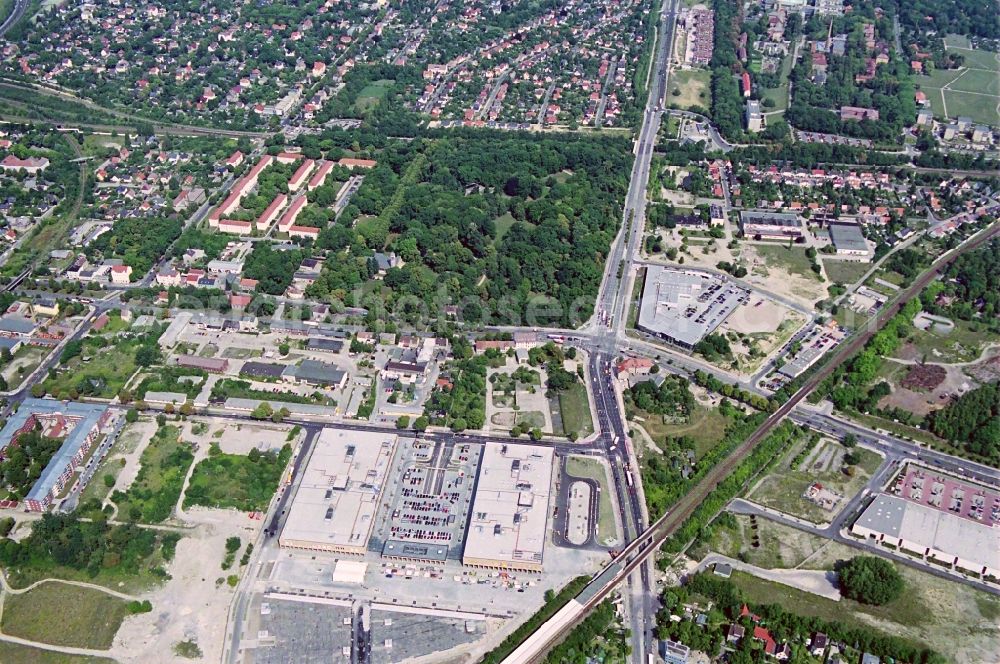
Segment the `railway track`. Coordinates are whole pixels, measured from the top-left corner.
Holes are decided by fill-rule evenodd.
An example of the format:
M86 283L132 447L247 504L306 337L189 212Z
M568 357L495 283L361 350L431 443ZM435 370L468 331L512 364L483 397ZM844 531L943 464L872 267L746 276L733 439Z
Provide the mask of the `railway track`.
M648 527L644 532L622 549L614 563L600 572L592 583L600 581L601 587L595 590L589 585L581 594L588 598L579 604L582 608L541 644L536 645L532 653L519 653L517 649L503 664L515 664L540 662L551 647L562 641L568 631L611 594L613 590L660 548L666 539L673 535L703 501L754 449L791 411L839 366L865 345L906 303L915 297L958 256L981 246L1000 234L1000 222L940 257L889 305L876 315L863 331L850 339L777 410L766 419L731 455L711 469L705 477L669 511ZM615 573L608 578L608 572L616 569Z

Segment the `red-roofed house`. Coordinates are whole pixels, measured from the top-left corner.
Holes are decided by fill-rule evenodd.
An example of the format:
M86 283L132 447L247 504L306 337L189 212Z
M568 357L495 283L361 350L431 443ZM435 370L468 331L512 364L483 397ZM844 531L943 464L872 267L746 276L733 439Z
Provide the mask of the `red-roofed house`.
M374 168L377 164L376 160L365 159L349 158L345 157L340 159L338 163L341 165L353 170L355 168L369 169Z
M252 299L251 295L237 294L231 294L229 300L230 304L233 309L245 309L250 303Z
M112 283L120 285L127 285L131 281L132 267L127 265L114 265L111 270L111 279Z
M278 231L287 233L291 230L298 215L307 203L307 198L303 194L293 199L288 209L287 209L278 223Z
M654 363L650 358L625 358L616 365L616 372L619 377L624 374L637 375L644 375L649 373Z
M231 155L227 158L226 163L225 161L226 166L235 168L242 164L244 160L244 156L241 151L237 150Z
M744 71L741 77L741 81L742 91L744 98L749 98L751 93L751 80L748 72Z
M45 170L49 165L49 160L44 157L30 157L26 159L21 159L11 154L4 158L0 163L0 167L5 171L17 171L22 169L31 175Z
M306 183L306 179L315 166L315 161L311 159L305 159L288 182L288 187L291 192L295 192Z
M288 200L286 194L278 194L256 221L256 229L262 231L267 230L277 217L280 212L285 206Z
M775 655L777 645L767 629L758 625L754 627L753 634L753 639L762 642L764 645L764 652L769 655Z
M323 185L328 175L334 166L333 162L326 160L321 160L317 169L309 181L307 186L307 190L311 191Z

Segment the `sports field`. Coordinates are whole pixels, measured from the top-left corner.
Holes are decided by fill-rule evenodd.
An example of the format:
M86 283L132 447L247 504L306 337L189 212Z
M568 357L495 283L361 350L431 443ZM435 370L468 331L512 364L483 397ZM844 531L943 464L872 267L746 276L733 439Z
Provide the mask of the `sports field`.
M952 117L967 116L975 122L996 126L1000 124L1000 57L995 53L970 48L967 40L951 36L945 40L948 50L962 55L966 59L963 68L952 70L935 70L928 76L917 76L914 81L926 94L937 117Z

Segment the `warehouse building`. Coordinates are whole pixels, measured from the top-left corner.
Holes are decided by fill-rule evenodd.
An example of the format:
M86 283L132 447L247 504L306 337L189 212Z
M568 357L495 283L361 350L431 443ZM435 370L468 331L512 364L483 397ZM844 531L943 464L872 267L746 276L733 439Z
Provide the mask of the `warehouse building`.
M852 223L840 223L834 222L829 224L829 230L830 236L838 255L870 259L873 253L859 225Z
M741 228L745 237L768 239L784 239L804 237L804 231L798 216L794 214L759 211L742 211L740 215Z
M854 523L850 532L879 545L889 545L907 553L979 574L1000 578L1000 529L939 509L887 494L879 494Z
M647 268L637 325L642 330L657 336L685 349L692 349L701 339L715 330L741 305L749 300L749 291L727 279L710 273L668 267L652 266Z
M317 439L292 502L286 522L278 540L282 547L348 554L364 555L373 529L376 514L396 449L397 436L391 433L369 432L324 428Z
M321 362L316 360L306 359L296 366L288 366L283 373L283 379L288 381L335 389L340 389L345 386L348 378L347 373L333 364Z
M476 567L507 570L542 571L544 545L548 531L547 521L550 510L550 498L554 453L551 448L490 443L485 446L478 476L463 554L463 564Z

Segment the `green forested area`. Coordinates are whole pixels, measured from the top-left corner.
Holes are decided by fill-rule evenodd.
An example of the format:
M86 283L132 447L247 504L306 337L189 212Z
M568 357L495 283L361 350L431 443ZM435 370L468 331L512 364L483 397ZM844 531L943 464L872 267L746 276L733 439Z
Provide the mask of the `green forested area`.
M606 256L621 215L621 201L627 188L630 151L626 140L614 137L548 136L462 131L432 140L421 139L388 145L339 221L323 230L316 245L332 251L321 276L306 292L309 296L345 305L388 310L412 320L425 304L435 311L444 304L462 302L464 317L487 315L500 324L522 321L531 304L548 305L537 324L570 324L589 317ZM380 283L367 283L374 270L369 257L376 251L393 251L406 262L402 267L391 268ZM508 214L515 220L501 239L494 220ZM579 303L579 313L571 314L574 303ZM365 294L357 290L364 283Z
M793 91L792 103L785 115L789 123L800 129L819 132L841 134L880 141L896 141L901 129L913 122L916 112L913 83L908 62L893 54L888 63L879 65L872 79L860 84L855 77L866 72L866 62L873 56L865 48L862 25L874 23L877 37L885 41L891 40L892 26L889 18L876 16L872 7L857 8L849 14L835 17L814 17L804 26L808 37L815 39L823 39L830 29L829 20L833 21L833 34L847 33L848 37L846 52L843 56L829 54L825 81L819 86L812 81L812 64L809 58L802 58L792 70L790 78ZM873 108L879 111L879 120L841 121L838 111L842 106Z
M132 525L111 525L103 521L80 521L74 516L59 514L46 514L32 526L31 534L19 542L4 538L0 539L0 562L6 568L31 577L31 573L57 573L60 567L86 573L91 577L96 577L103 573L133 575L151 571L151 559L159 542L163 549L163 558L169 560L168 549L176 545L176 534L160 534L156 531Z
M930 429L935 434L960 446L969 451L987 458L995 464L1000 461L1000 383L996 382L971 390L929 416Z
M98 252L106 258L121 258L123 262L133 268L132 279L137 280L141 279L164 253L169 246L181 233L184 224L178 219L158 218L126 218L116 222L110 232L99 235L88 248L88 253L93 254Z

